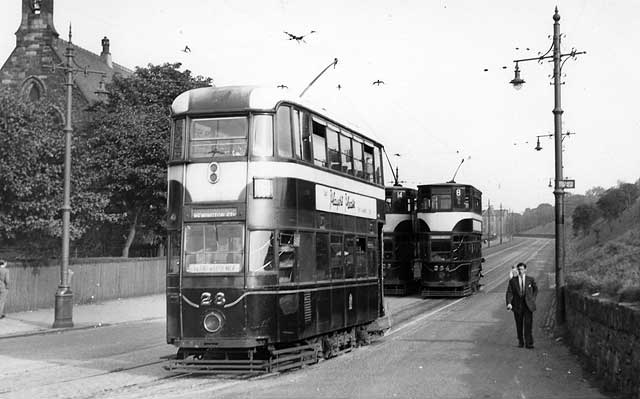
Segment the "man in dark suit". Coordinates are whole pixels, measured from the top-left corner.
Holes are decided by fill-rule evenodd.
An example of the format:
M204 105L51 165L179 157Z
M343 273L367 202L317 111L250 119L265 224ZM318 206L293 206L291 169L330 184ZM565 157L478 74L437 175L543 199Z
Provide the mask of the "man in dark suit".
M518 275L509 280L506 295L506 299L507 309L513 311L516 325L519 347L525 347L533 350L533 342L532 329L533 313L536 309L535 301L537 296L538 290L535 280L531 277L526 275L526 271L527 265L521 261L517 266Z

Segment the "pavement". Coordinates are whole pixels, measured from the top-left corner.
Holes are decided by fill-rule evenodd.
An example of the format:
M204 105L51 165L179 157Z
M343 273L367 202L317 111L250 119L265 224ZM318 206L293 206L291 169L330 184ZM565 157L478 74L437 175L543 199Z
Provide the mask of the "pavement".
M6 318L0 319L0 339L64 332L74 330L97 328L118 324L129 323L152 320L164 320L166 316L165 297L164 294L130 298L125 298L97 303L81 305L74 305L72 315L73 327L56 328L52 327L55 317L53 308L44 309L6 314ZM392 315L402 313L404 318L409 316L406 310L423 300L418 297L385 297L388 313ZM416 313L420 311L416 308Z

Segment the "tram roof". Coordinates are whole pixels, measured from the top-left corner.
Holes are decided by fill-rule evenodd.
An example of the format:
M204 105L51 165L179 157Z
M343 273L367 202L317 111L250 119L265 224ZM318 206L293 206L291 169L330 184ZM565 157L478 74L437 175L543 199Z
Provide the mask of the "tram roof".
M477 191L481 193L481 191L474 186L470 184L462 183L456 183L447 182L443 183L423 184L417 185L418 189L420 189L430 187L454 187L465 186L470 187Z
M365 133L361 127L338 116L334 113L312 102L293 95L282 89L257 86L224 86L222 87L206 87L189 90L180 94L174 100L171 106L171 111L174 116L187 113L192 114L229 113L251 110L256 111L274 111L279 104L284 102L300 106L326 118L336 124L352 130L381 145L379 140L370 132Z

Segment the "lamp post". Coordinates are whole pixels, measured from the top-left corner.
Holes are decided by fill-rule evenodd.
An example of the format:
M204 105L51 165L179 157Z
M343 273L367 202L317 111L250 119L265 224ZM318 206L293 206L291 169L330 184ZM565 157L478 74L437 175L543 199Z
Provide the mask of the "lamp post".
M578 52L574 49L569 53L562 54L560 45L561 39L559 21L560 17L557 7L553 16L554 24L553 42L550 49L543 55L539 57L514 60L515 64L515 77L510 82L516 89L520 89L525 82L520 76L519 62L536 61L541 62L545 59L553 59L554 110L553 108L554 119L555 159L555 183L554 187L555 205L555 264L556 324L559 326L565 323L563 291L564 287L564 211L563 207L564 189L560 183L563 179L562 162L562 115L563 111L561 107L561 73L562 67L567 60L585 52ZM553 50L552 56L548 54Z
M101 90L104 79L105 72L74 68L74 50L72 44L71 25L69 28L69 37L65 54L66 62L60 65L52 66L52 69L59 69L65 72L66 76L66 117L64 130L65 140L64 177L63 189L64 193L62 211L62 219L63 223L62 230L62 256L60 270L60 282L55 295L53 328L69 327L73 326L73 319L72 315L73 305L73 293L70 286L69 275L69 267L70 216L71 208L70 202L71 180L71 157L72 135L73 130L72 125L72 104L73 74L77 72L102 74L103 78L101 85Z

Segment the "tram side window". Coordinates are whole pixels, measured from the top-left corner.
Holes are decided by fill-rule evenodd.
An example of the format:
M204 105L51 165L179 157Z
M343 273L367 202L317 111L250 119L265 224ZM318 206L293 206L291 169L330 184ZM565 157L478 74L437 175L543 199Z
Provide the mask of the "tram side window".
M344 260L343 235L336 235L332 234L330 237L330 255L331 279L344 279Z
M385 261L392 260L394 259L394 250L393 239L390 237L385 237L383 240L383 256Z
M352 143L353 145L353 168L355 176L359 178L364 178L363 161L363 157L362 144L354 139Z
M300 112L301 124L302 148L302 159L309 162L313 162L311 137L310 124L310 113L303 111Z
M382 165L382 161L381 154L380 150L376 147L374 147L375 177L375 182L379 184L383 184Z
M322 166L327 166L326 149L326 127L323 125L313 120L313 153L314 161L315 165Z
M278 108L276 119L277 139L278 156L287 158L291 158L293 154L292 149L291 120L291 108L286 106L282 106Z
M374 152L373 147L368 146L364 144L364 179L370 182L374 182Z
M250 247L249 268L250 272L255 273L274 272L274 248L273 244L274 240L274 231L267 231L257 230L255 231L250 231L249 242Z
M301 136L300 115L300 111L296 109L292 109L292 125L293 149L294 155L296 159L301 159Z
M374 277L378 275L378 262L376 242L374 238L367 238L367 249L366 253L367 255L367 259L368 273L369 277Z
M353 175L354 173L352 162L353 157L352 154L353 153L352 148L352 139L343 135L340 135L341 163L342 161L342 171L349 174Z
M294 231L282 231L279 235L278 262L278 267L279 283L295 282L295 277L297 265L296 253L300 238Z
M474 195L473 200L473 210L478 213L480 213L482 212L481 207L481 198L479 197L475 197Z
M344 247L343 254L344 262L345 278L355 278L355 236L347 235L344 240Z
M367 247L366 238L362 237L357 237L355 243L355 252L356 274L356 278L362 277L366 277L368 272L367 267Z
M173 274L178 273L180 268L181 248L181 231L170 231L168 237L168 245L169 251L168 255L167 274Z
M253 121L253 127L252 140L253 144L252 154L256 156L273 156L273 119L271 115L255 115Z
M172 133L172 141L171 156L171 160L179 160L183 159L183 147L185 119L180 119L175 122Z
M338 132L330 128L327 128L327 146L328 160L330 168L338 171L342 171L339 144Z
M298 264L299 282L310 282L315 281L316 275L316 253L313 238L313 233L307 232L298 233L300 237L298 251Z
M330 261L329 242L329 233L316 233L316 241L315 245L316 251L316 257L317 279L320 280L328 280L330 277L329 265Z

